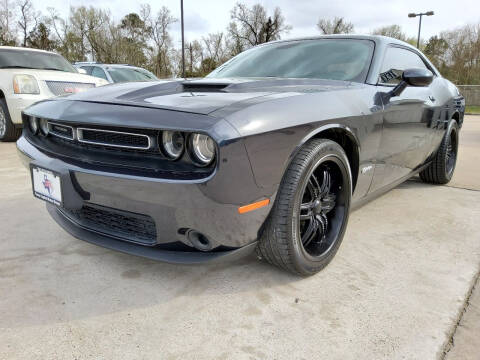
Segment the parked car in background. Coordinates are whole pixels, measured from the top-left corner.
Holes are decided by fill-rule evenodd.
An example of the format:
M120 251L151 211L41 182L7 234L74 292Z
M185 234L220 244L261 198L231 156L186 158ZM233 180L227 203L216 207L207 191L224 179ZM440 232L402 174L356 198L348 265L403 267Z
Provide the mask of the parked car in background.
M125 64L104 64L93 62L78 62L73 65L78 69L82 69L85 70L87 74L96 77L106 80L110 83L118 83L144 81L155 81L159 80L154 74L145 69Z
M22 119L21 114L22 110L36 102L51 97L81 92L99 86L109 84L105 80L81 74L65 59L56 53L33 49L12 47L0 47L0 141L14 141L20 136L22 125Z

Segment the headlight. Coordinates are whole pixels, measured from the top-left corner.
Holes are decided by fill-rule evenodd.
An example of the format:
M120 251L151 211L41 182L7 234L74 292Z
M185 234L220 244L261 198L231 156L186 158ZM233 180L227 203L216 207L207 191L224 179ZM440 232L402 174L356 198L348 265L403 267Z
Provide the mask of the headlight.
M179 159L183 153L185 145L184 144L184 138L182 133L177 131L163 131L161 138L161 148L163 153L169 158L173 160Z
M46 136L49 133L48 122L46 119L40 119L39 123L42 134Z
M39 126L38 121L39 120L35 117L31 117L29 118L29 122L30 130L31 130L33 134L37 134Z
M15 75L13 82L14 93L17 94L38 94L40 93L37 81L36 80L33 76L29 75Z
M191 151L194 159L199 165L204 166L210 164L213 160L215 156L215 145L213 139L206 135L196 133L191 136L190 141Z

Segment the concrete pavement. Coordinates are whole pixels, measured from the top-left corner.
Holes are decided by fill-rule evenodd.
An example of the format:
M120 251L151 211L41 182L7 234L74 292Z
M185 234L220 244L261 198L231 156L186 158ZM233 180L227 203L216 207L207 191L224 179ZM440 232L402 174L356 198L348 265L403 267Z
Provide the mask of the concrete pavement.
M352 213L344 241L335 259L323 272L306 279L298 278L251 258L224 265L192 267L168 265L110 251L76 240L63 231L50 219L42 202L32 198L29 177L17 158L13 144L0 144L0 359L429 359L442 358L455 330L480 267L480 234L478 227L480 216L480 117L468 117L461 133L459 160L455 176L449 186L430 186L413 179ZM479 346L458 351L476 351Z

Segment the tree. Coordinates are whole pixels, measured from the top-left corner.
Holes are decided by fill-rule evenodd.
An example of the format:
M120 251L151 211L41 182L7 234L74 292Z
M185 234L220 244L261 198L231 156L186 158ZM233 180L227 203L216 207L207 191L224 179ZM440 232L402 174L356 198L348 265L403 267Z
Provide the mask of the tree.
M10 0L0 0L0 45L11 46L16 46L16 35L13 30L12 23L14 23L15 15L15 9Z
M201 65L203 61L204 56L203 52L204 52L202 45L198 40L195 40L191 42L186 42L185 46L185 50L186 54L185 55L186 65L185 77L196 77L204 75L201 71Z
M475 24L471 24L449 31L442 32L440 36L449 45L445 55L445 64L441 68L442 73L450 80L458 84L480 84L480 23Z
M22 34L22 46L26 48L27 44L28 36L31 31L34 31L38 24L38 20L41 15L37 12L36 12L31 1L32 0L22 0L18 3L19 11L19 19L17 23L20 30Z
M129 37L133 39L136 38L144 39L146 30L145 23L138 14L134 13L130 13L125 16L121 21L120 28L125 29L127 32Z
M224 33L221 32L217 33L211 33L206 36L202 38L204 46L204 54L201 66L202 72L205 75L212 71L224 62L229 59L228 45Z
M319 19L317 26L320 31L324 34L348 34L354 32L354 27L353 23L347 21L342 17L336 17L332 20L326 19Z
M417 42L417 38L415 37L409 37L405 34L400 26L396 24L385 26L376 29L371 33L374 35L380 35L394 38L408 43L412 45L412 46L416 46ZM420 39L420 48L424 47L423 46L423 41L424 40Z
M436 67L440 69L440 68L444 67L445 63L445 58L448 48L448 44L443 38L436 36L431 37L425 46L424 51L425 55L429 58Z
M142 5L141 10L141 17L146 25L146 30L148 38L153 42L153 47L151 50L152 55L153 69L157 76L162 77L167 77L171 75L173 66L171 59L175 56L172 47L172 42L169 30L170 25L178 21L172 16L170 10L164 6L158 11L156 15L152 15L150 5Z
M28 46L34 48L50 51L56 50L58 44L55 40L51 38L50 30L44 22L40 22L36 28L30 32L28 39Z
M381 27L376 29L371 33L374 35L379 35L391 37L399 40L404 41L407 39L406 34L402 31L401 26L394 24L395 25L390 25Z
M118 38L114 37L116 46L121 50L120 58L121 58L123 62L138 66L146 66L147 64L146 52L147 48L146 43L147 42L146 35L147 31L145 22L141 19L139 15L135 13L130 13L123 18L117 30L119 30Z
M234 45L232 53L233 56L247 48L271 41L280 39L283 34L288 33L292 26L285 24L285 19L281 12L280 8L275 8L272 16L267 16L267 11L262 5L256 4L249 8L244 4L237 3L231 11L231 22L228 29L229 33L233 40Z
M47 25L54 35L54 41L56 41L56 50L70 62L87 60L86 55L84 38L78 36L73 30L67 19L61 18L56 10L50 7L48 10L49 14L46 20Z

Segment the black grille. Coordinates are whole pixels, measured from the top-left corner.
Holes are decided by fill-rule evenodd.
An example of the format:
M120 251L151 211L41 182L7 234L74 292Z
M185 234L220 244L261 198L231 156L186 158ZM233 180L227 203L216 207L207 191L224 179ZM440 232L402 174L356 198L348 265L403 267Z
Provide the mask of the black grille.
M79 128L79 141L84 142L96 144L107 145L119 147L123 147L141 149L150 149L150 141L148 136L139 134L135 134L119 132L114 132L101 130L91 129L85 129Z
M131 128L109 127L97 127L93 125L85 127L75 123L66 124L49 121L50 136L38 136L32 133L28 124L28 117L24 115L24 133L29 142L48 155L85 168L121 174L179 180L194 180L205 179L215 171L215 162L207 167L198 167L193 164L187 152L176 162L165 158L159 148L158 141L160 130ZM51 130L53 125L57 127L55 132ZM117 144L131 144L124 146L118 146ZM87 140L82 141L82 134ZM115 145L107 143L115 141ZM71 136L73 130L73 140Z
M156 241L156 229L154 221L150 216L128 212L101 206L91 204L83 206L81 210L69 210L61 209L60 211L69 218L85 228L122 240L147 245L155 245Z

